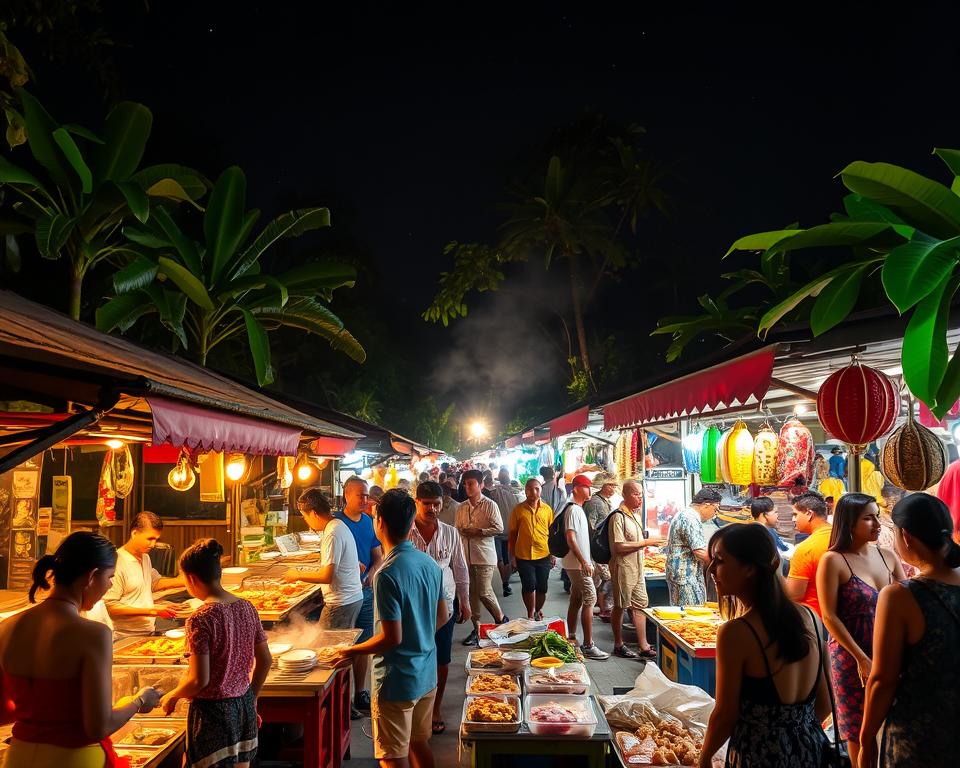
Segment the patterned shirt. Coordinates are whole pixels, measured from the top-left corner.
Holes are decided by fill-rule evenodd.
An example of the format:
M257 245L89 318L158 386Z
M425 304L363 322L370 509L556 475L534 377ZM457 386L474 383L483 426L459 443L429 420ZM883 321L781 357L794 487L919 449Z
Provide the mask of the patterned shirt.
M203 699L216 699L235 698L245 694L250 685L250 674L254 660L254 647L267 639L257 612L251 603L242 599L229 603L206 603L198 608L186 623L187 645L189 654L209 655L209 681L207 686L194 697Z
M686 509L677 513L670 524L667 540L665 571L667 580L676 584L697 583L703 584L703 573L699 561L693 553L696 550L706 549L707 544L699 514L690 509Z
M408 538L416 549L427 554L437 562L443 573L443 596L447 604L448 614L452 614L454 597L458 597L461 605L469 604L469 572L464 556L459 532L451 525L438 521L436 531L428 544L424 539L415 522L411 527Z

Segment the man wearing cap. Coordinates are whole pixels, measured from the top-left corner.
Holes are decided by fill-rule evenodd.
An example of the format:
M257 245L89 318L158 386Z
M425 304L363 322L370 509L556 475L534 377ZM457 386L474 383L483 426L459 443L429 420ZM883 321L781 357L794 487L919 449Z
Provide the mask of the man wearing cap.
M612 510L612 499L620 488L616 478L606 473L601 472L594 477L593 486L596 492L583 505L591 532L596 531ZM599 606L599 615L602 620L609 621L611 615L608 599L610 590L611 576L610 569L607 564L595 563L594 582L597 593L597 602Z
M596 591L593 580L594 565L590 553L590 528L582 506L590 497L593 482L585 475L580 474L573 478L572 503L568 504L564 513L564 525L569 551L563 559L563 567L571 581L570 600L567 617L568 636L571 642L576 643L576 631L578 615L583 628L584 641L581 648L584 657L596 660L609 659L609 654L601 651L592 640L592 610L596 600Z

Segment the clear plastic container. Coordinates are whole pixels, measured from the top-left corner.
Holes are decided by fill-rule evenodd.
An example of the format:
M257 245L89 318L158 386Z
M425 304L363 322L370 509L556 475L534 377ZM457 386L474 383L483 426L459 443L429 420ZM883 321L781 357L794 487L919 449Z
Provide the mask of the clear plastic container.
M515 733L519 730L522 720L521 700L519 695L498 695L493 694L481 696L466 696L463 709L462 719L464 731L468 733ZM467 714L471 702L480 699L491 699L512 704L516 713L516 720L508 722L489 722L477 720L469 720Z
M580 663L569 663L554 669L543 669L527 668L524 672L524 690L530 694L562 694L581 695L587 692L590 682L589 675L584 665Z
M515 674L496 671L484 670L471 670L468 673L466 683L466 691L467 695L475 695L479 696L494 695L519 695L521 691L519 676ZM486 675L501 678L506 678L513 682L516 687L514 691L486 691L473 689L474 680L481 675Z
M583 738L592 738L597 725L597 719L593 704L588 696L549 694L528 694L523 702L527 726L532 734L539 736ZM537 719L537 710L548 706L557 706L571 711L577 718L575 722L551 722Z
M467 673L478 672L482 672L499 673L504 671L504 664L502 658L502 652L496 649L485 649L478 651L472 651L467 654L466 669ZM485 666L478 663L477 659L485 657L494 660Z

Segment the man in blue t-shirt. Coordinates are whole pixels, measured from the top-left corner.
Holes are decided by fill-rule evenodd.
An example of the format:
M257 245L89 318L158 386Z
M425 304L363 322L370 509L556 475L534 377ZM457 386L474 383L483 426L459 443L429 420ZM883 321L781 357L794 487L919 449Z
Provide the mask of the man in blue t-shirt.
M842 454L842 449L838 446L834 446L831 450L831 456L829 460L829 476L845 482L847 464L846 458Z
M375 512L374 528L386 554L374 581L375 611L379 632L367 642L340 650L334 662L350 660L357 655L371 654L375 655L373 695L371 708L375 754L382 768L409 764L429 768L434 764L429 742L432 731L433 703L437 686L435 633L446 621L448 613L442 590L442 570L430 556L417 550L407 538L416 514L416 506L412 497L404 491L393 489L384 494Z
M374 531L372 518L365 513L369 501L368 486L362 478L353 476L343 484L344 509L336 514L336 518L345 523L356 541L359 562L361 566L361 582L363 594L363 604L354 626L363 630L357 642L361 643L370 639L373 634L374 617L372 579L380 565L383 555L381 544ZM367 688L368 656L362 655L353 659L354 688L355 692L351 718L358 719L364 714L369 714L371 705L370 694Z

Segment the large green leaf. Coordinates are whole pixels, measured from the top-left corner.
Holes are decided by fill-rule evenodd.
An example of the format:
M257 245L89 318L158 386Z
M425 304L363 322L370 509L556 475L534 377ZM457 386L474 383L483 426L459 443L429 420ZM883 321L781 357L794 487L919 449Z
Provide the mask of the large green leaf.
M847 317L855 307L864 275L871 265L864 265L840 275L833 279L820 293L812 308L810 322L814 336L819 336L834 327Z
M195 304L208 311L213 311L215 307L206 289L201 280L185 267L169 258L162 256L158 259L160 269L159 272L168 278Z
M301 265L278 275L278 280L288 287L291 291L304 288L311 290L318 290L323 288L332 289L340 287L351 287L355 284L356 276L356 270L352 266L342 263L325 261Z
M882 272L882 280L887 296L902 314L933 291L956 268L960 254L960 236L948 240L931 242L910 242L897 247L887 255Z
M144 191L137 183L130 181L122 181L114 183L124 197L131 211L140 222L145 222L149 217L150 206L148 196Z
M109 300L95 311L95 322L97 329L105 333L109 333L116 329L124 332L130 328L138 318L150 312L158 311L156 306L152 304L148 296L142 291L115 297Z
M862 222L884 222L890 224L897 233L907 240L914 238L916 229L906 224L903 220L887 207L865 197L861 195L851 193L844 197L844 208L853 221Z
M270 345L267 332L263 325L250 311L242 309L247 332L249 346L255 369L259 386L263 387L275 381L271 363Z
M330 216L328 208L311 208L290 211L276 218L265 227L250 245L241 252L226 271L226 274L232 277L239 277L247 274L250 266L257 261L267 249L282 238L299 236L308 231L330 226Z
M114 292L119 295L129 293L145 287L154 281L159 269L157 262L144 256L138 256L134 260L115 273L112 278Z
M210 196L203 224L206 247L206 263L209 285L216 285L239 244L244 225L244 207L246 192L246 181L242 170L235 165L224 171L218 179Z
M778 230L756 233L742 237L735 241L728 249L722 258L725 258L735 251L765 251L775 244L786 238L796 234L798 230L794 229L788 229L786 230Z
M855 161L840 172L843 182L849 189L889 208L902 217L905 222L939 239L947 239L960 234L960 198L943 185L907 169L892 164Z
M62 128L74 135L88 140L94 143L102 145L105 141L92 131L80 125L72 123L67 123L62 125Z
M135 172L141 161L152 127L152 114L144 105L132 102L120 102L112 109L105 122L104 131L104 144L96 148L94 162L96 182L98 186L109 180L116 181L125 181Z
M33 96L25 90L19 88L18 93L21 99L28 135L28 145L36 161L47 170L54 183L65 188L71 188L69 173L63 161L63 156L53 137L53 133L58 127L53 119Z
M151 283L142 290L150 299L153 305L157 307L160 317L161 324L174 334L185 350L189 348L188 342L183 323L186 311L187 297L184 293L177 291L170 291L163 289L159 283Z
M36 188L42 188L42 183L31 173L11 163L4 157L0 155L0 183L21 184L27 185Z
M941 159L947 166L954 176L960 176L960 150L943 148L935 148L933 153Z
M81 189L84 194L91 194L93 186L93 180L92 173L85 160L79 148L71 135L66 129L61 127L55 130L52 135L55 142L59 147L81 181Z
M960 343L958 343L949 362L937 392L935 403L925 401L935 416L939 419L943 419L954 404L960 397Z
M562 194L564 182L564 171L559 157L555 155L551 157L548 166L545 184L545 198L544 203L547 208L557 205L560 201Z
M928 405L937 401L937 393L947 368L948 352L946 336L950 312L950 305L960 283L960 277L947 273L934 290L918 303L913 312L904 334L902 350L902 363L904 379L911 392Z
M275 295L276 299L265 300L263 296L257 295L251 297L251 302L261 302L258 306L273 306L277 308L283 307L289 299L289 293L287 288L279 279L266 275L251 275L230 281L226 289L216 295L219 300L230 298L235 298L243 294L268 288L272 289L270 294Z
M35 228L35 236L38 250L41 256L47 259L59 259L61 250L69 238L77 220L59 213L44 215L37 218Z
M199 172L191 168L176 164L160 164L147 167L139 171L132 176L132 180L137 182L152 196L167 196L176 199L180 198L168 193L177 189L163 182L174 182L186 195L184 199L194 201L200 200L208 190L208 182Z
M291 300L283 310L268 309L251 309L252 313L258 317L262 322L297 328L310 332L327 339L332 348L343 352L357 362L365 362L366 353L362 346L343 325L342 321L328 309L312 299L299 299L295 301Z
M173 246L189 271L199 279L203 274L202 260L196 243L182 232L167 210L162 207L155 207L153 212L152 221L156 223Z
M123 227L122 232L127 239L135 243L154 249L173 247L173 245L163 231L131 224L128 224Z

